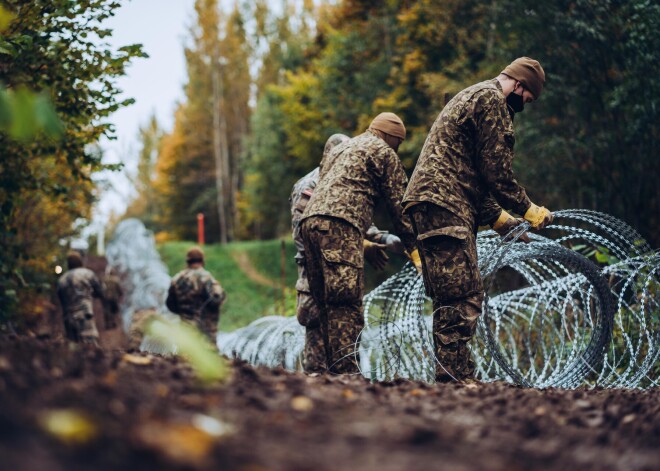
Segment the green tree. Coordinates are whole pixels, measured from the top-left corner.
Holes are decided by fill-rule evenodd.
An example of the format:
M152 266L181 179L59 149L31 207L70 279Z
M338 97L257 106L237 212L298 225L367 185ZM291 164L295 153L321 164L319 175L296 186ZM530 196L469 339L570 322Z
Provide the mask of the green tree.
M16 303L21 295L27 302L21 305L24 311L29 309L28 301L35 297L25 294L49 281L53 263L59 253L59 240L71 234L73 222L78 218L88 216L94 196L91 178L93 173L103 168L100 155L89 146L104 135L112 139L113 129L107 119L119 107L130 104L132 100L118 101L115 79L124 74L125 66L135 57L145 57L139 45L132 45L113 50L102 40L112 33L101 25L120 4L110 0L88 0L73 2L66 0L5 0L4 6L13 16L0 38L0 80L9 94L19 97L26 89L48 99L34 104L35 118L48 115L48 111L38 112L49 100L61 124L62 135L58 138L0 129L0 265L0 316L5 320L16 311ZM44 126L33 126L35 130L48 128ZM14 117L16 123L24 117Z
M660 213L660 199L654 177L660 170L657 155L660 84L656 78L660 73L660 4L643 0L615 1L602 0L569 2L561 1L546 2L533 7L514 0L497 3L503 12L525 11L525 15L507 16L507 21L498 22L498 33L504 47L499 52L500 57L510 57L526 54L538 58L546 69L547 79L545 91L538 104L534 104L520 123L519 174L537 199L554 208L586 208L607 212L628 222L655 244L660 240L656 230Z
M124 215L125 218L134 217L139 219L151 230L157 232L163 229L160 217L163 209L154 188L155 168L164 132L160 127L155 116L152 115L146 125L139 127L139 138L141 146L138 157L137 175L134 180L136 195L129 205Z

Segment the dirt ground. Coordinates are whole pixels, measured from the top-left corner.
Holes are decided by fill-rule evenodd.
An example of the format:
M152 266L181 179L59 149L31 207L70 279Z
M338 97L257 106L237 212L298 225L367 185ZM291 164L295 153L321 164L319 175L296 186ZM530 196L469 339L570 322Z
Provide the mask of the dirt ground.
M524 389L502 383L434 385L407 381L373 384L360 377L314 376L255 367L234 361L231 378L223 384L203 387L183 360L70 344L63 341L0 338L0 468L10 470L148 469L271 470L409 470L418 469L485 470L574 469L615 470L660 470L660 390L546 390Z

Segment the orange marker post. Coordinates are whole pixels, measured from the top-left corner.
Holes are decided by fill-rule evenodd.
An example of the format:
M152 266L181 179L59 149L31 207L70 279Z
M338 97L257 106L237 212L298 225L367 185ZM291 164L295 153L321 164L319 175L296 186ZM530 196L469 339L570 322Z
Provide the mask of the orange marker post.
M204 237L204 214L202 213L198 213L197 215L198 227L198 245L204 245L205 242Z

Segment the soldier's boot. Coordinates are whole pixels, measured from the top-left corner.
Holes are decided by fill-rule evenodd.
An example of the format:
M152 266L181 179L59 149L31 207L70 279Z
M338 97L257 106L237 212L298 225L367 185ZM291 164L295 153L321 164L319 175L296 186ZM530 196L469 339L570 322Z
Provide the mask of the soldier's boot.
M482 295L478 294L438 308L434 313L433 320L433 332L436 360L436 382L446 382L467 380L474 377L475 364L472 359L469 344L474 335L481 310Z
M359 373L359 361L357 341L360 334L364 326L364 321L360 304L344 306L330 305L326 305L327 319L327 340L326 351L328 370L335 373L344 374Z
M82 318L80 329L80 335L81 343L94 345L99 347L99 335L94 319L93 314L87 314L83 320Z
M305 344L303 352L303 367L305 372L310 373L318 373L326 371L326 359L325 346L323 340L323 336L319 325L312 327L308 326L305 330Z

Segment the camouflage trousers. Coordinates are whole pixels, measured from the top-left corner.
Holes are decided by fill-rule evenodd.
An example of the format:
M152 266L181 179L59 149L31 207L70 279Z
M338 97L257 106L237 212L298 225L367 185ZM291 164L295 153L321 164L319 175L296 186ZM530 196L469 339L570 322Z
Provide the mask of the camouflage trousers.
M320 309L309 292L302 291L298 291L296 311L299 324L305 327L305 343L302 361L304 371L309 372L321 372L326 370L326 365L325 344L323 340L320 323Z
M326 363L329 371L336 373L359 373L359 360L357 350L357 339L364 326L362 307L362 300L364 288L364 273L363 238L357 229L345 221L336 218L315 216L303 220L301 227L310 287L312 296L320 308L320 330L325 345Z
M83 343L98 345L99 334L95 322L93 313L76 312L69 315L65 314L64 321L65 335L68 340Z
M484 297L483 284L478 267L475 233L466 223L449 211L436 205L423 203L415 206L411 209L411 217L417 237L417 246L422 262L424 282L426 293L433 300L433 334L436 357L436 381L443 382L471 378L474 374L474 363L471 357L469 343L474 336Z
M146 327L150 320L154 319L156 317L157 313L155 309L142 309L133 313L128 334L128 349L138 351L144 337Z
M112 300L108 300L103 302L104 321L105 330L108 330L116 328L118 324L119 310L119 306L117 302Z
M220 314L219 309L214 310L206 310L199 314L190 315L186 313L182 313L181 316L182 321L186 322L195 327L207 336L212 345L217 349L217 333Z

